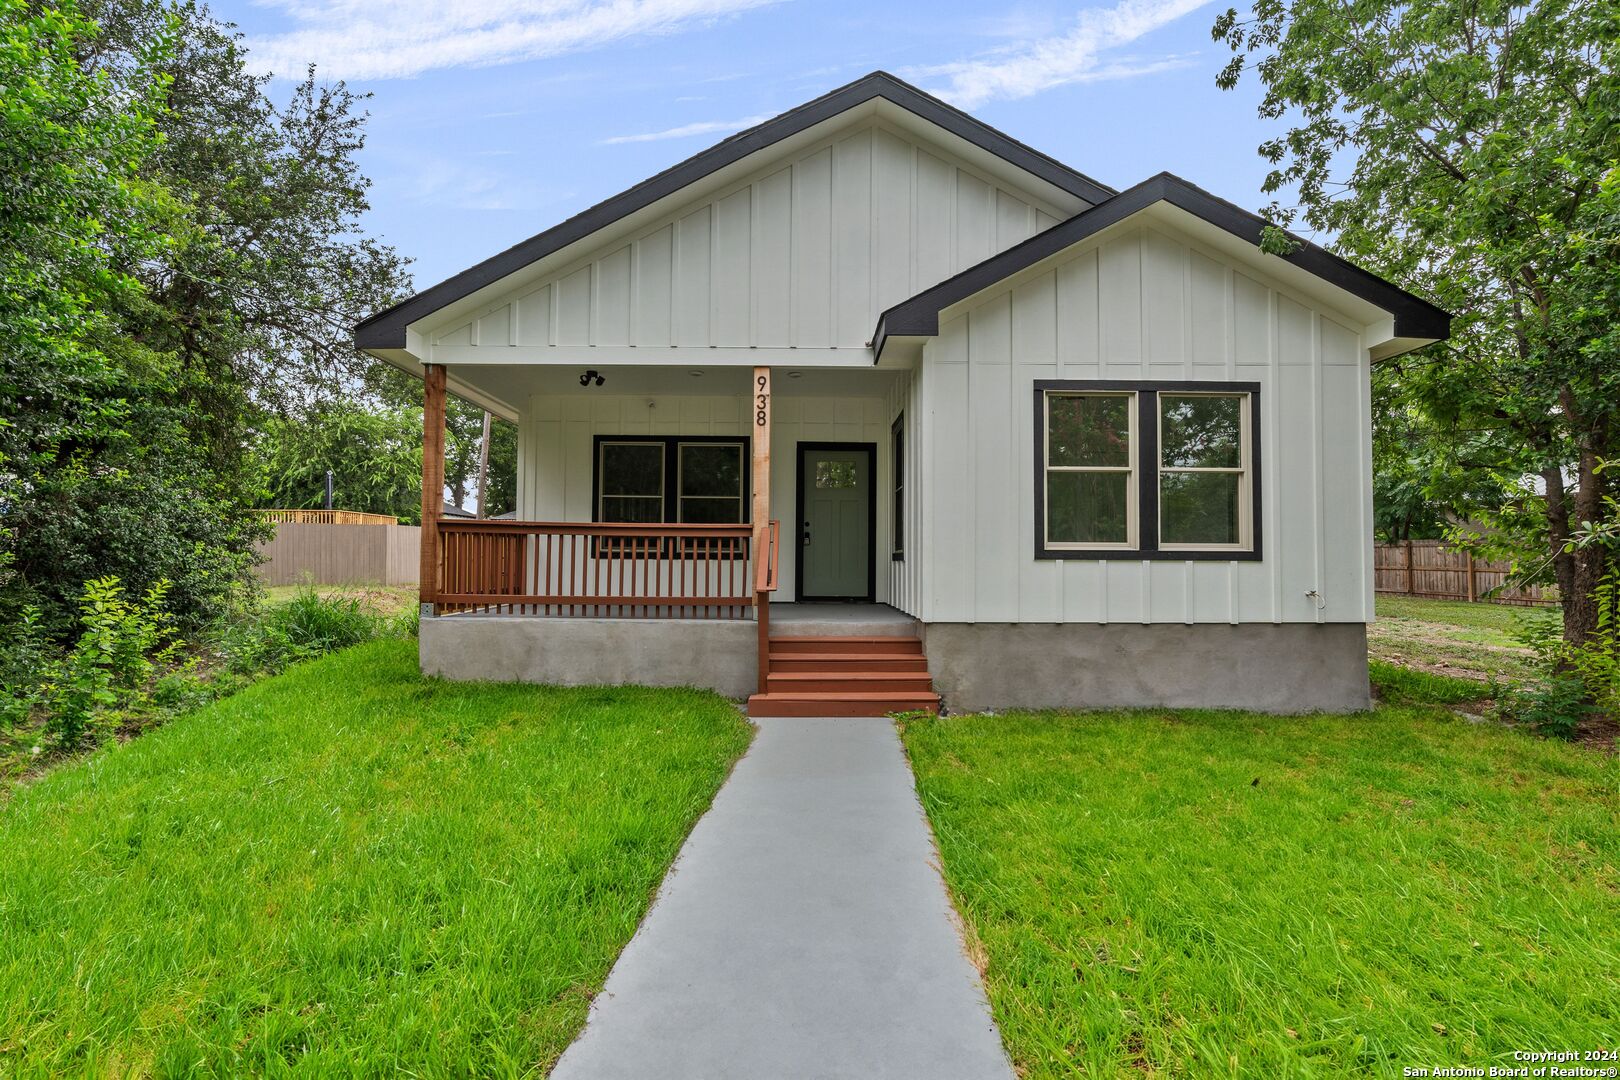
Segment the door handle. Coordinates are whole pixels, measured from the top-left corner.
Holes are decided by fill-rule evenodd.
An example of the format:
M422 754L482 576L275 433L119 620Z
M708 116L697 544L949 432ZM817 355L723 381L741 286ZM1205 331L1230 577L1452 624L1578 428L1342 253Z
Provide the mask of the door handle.
M803 527L802 540L802 546L810 546L811 542L811 534L809 526L807 522Z

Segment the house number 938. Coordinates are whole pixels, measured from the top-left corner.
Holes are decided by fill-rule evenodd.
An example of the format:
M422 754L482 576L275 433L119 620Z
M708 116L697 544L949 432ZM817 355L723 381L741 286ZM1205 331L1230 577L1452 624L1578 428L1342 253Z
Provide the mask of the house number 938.
M769 389L768 377L760 374L756 379L756 426L761 427L766 426L768 419Z

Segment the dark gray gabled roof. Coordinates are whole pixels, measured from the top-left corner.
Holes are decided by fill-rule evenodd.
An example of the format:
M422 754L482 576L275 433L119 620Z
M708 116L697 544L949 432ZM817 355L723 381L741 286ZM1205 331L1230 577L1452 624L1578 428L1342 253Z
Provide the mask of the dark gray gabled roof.
M1258 246L1267 221L1166 171L1140 183L888 309L880 317L873 338L874 356L880 355L887 337L936 336L940 311L1156 203L1163 201ZM1301 238L1295 237L1296 249L1281 258L1394 315L1395 337L1441 340L1449 336L1450 313Z
M404 348L407 325L704 178L713 172L872 99L881 97L1091 204L1112 198L1115 191L883 71L877 71L754 127L741 132L607 200L472 267L360 322L355 328L355 344L362 349Z

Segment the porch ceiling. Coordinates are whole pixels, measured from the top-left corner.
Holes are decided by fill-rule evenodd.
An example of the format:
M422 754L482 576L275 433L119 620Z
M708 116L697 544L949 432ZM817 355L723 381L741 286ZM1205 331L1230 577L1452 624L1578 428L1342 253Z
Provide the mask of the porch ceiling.
M596 368L605 380L602 386L581 387L579 378L592 365L579 363L563 365L451 365L447 371L455 381L518 408L532 395L576 396L641 394L707 396L748 394L752 369L734 366L603 366ZM873 397L886 395L897 373L891 370L866 368L821 369L774 365L773 392L777 397Z

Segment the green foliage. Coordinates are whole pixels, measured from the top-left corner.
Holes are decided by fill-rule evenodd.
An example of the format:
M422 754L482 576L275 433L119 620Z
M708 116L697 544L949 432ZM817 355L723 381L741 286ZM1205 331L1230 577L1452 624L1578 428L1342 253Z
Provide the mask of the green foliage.
M634 933L677 851L748 743L750 727L723 698L690 690L563 688L425 680L410 642L374 642L297 668L131 742L12 789L0 818L0 1071L9 1076L526 1076L543 1074L578 1032L619 951Z
M973 941L986 956L986 990L1008 1051L1026 1080L1086 1077L1385 1077L1415 1063L1513 1067L1525 1046L1613 1045L1620 956L1606 944L1615 906L1614 869L1620 859L1615 758L1433 708L1402 705L1366 714L1292 717L1233 712L1029 713L912 719L903 735L950 889Z
M326 470L333 472L335 505L343 509L393 515L410 524L420 521L422 452L421 408L375 408L330 401L295 417L270 419L255 442L254 452L263 476L263 505L285 508L317 508L323 505Z
M42 702L44 676L55 656L55 649L43 627L41 611L36 605L22 608L15 620L9 624L0 624L0 735L30 719L34 711Z
M150 707L157 676L172 667L181 646L164 607L167 585L159 581L138 601L128 600L115 577L87 582L80 604L81 635L60 663L47 670L45 732L58 749L71 751L117 727L121 721L143 715Z
M1589 720L1602 715L1620 717L1620 569L1612 570L1593 592L1596 614L1594 631L1577 642L1568 641L1559 618L1543 611L1525 618L1518 633L1521 640L1536 653L1542 678L1536 683L1503 696L1502 707L1506 714L1547 734L1568 738L1578 735Z
M1430 528L1446 509L1485 525L1490 551L1516 560L1528 575L1556 581L1564 608L1564 636L1575 642L1594 630L1593 593L1613 553L1567 544L1584 522L1615 522L1599 463L1618 456L1620 433L1620 9L1601 0L1536 0L1526 4L1412 5L1400 0L1256 0L1246 19L1231 9L1217 20L1213 34L1234 52L1218 84L1233 87L1253 61L1264 92L1259 113L1288 127L1259 148L1273 167L1264 185L1268 192L1296 191L1298 208L1270 207L1267 217L1286 225L1296 220L1334 236L1339 251L1456 312L1452 341L1382 365L1380 425L1394 422L1393 442L1407 451L1379 454L1380 469L1400 463L1384 494L1406 505L1381 515L1383 529Z
M221 645L230 670L238 674L277 673L291 664L376 638L388 630L388 621L366 609L358 596L323 596L312 586L304 586L287 602L256 612L225 633Z
M1369 660L1369 672L1372 684L1380 701L1391 704L1457 705L1479 702L1492 696L1494 685L1473 680L1434 674L1378 660Z

